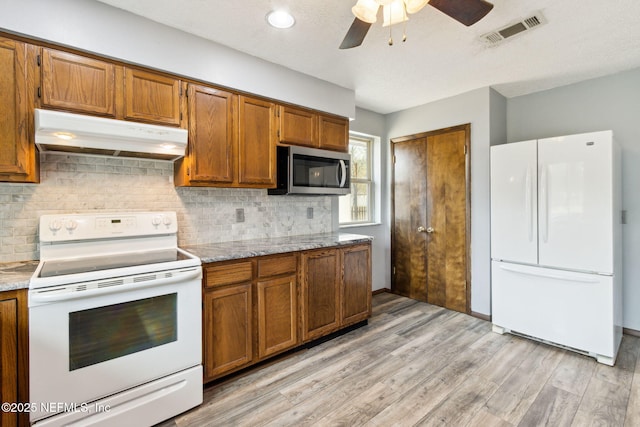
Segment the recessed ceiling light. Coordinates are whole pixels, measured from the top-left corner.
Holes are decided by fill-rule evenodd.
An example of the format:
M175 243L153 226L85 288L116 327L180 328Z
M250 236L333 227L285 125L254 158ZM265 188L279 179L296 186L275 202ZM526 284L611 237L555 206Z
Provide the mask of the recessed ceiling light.
M295 20L291 14L286 11L282 10L276 10L271 12L267 16L267 20L269 24L273 27L281 29L286 29L291 27L295 24Z

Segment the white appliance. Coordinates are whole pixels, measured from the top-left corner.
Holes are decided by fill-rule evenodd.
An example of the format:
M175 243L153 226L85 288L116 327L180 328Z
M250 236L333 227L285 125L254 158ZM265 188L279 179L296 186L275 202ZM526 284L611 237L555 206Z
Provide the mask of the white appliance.
M163 160L176 160L184 156L188 138L188 132L184 129L90 116L57 111L35 109L35 143L41 151L46 151L130 157L142 157Z
M621 205L621 156L611 131L598 132L505 144L491 147L491 246L492 268L492 319L494 331L518 333L587 354L608 365L614 365L622 334Z
M177 224L175 212L46 215L40 218L39 235L42 258L30 282L29 297L30 393L30 420L36 426L88 425L95 426L132 425L140 426L153 425L202 403L201 328L201 261L177 247Z

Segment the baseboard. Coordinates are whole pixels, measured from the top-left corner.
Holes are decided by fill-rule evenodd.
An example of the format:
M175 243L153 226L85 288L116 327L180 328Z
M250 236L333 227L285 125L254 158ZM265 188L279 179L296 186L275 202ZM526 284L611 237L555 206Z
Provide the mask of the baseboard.
M375 295L388 292L390 293L392 291L388 288L383 288L381 289L373 290L372 293L372 295Z
M627 328L623 328L623 334L629 335L631 336L640 337L640 331L632 329Z
M488 315L480 313L474 312L472 310L471 315L471 316L490 322L491 322L491 315Z

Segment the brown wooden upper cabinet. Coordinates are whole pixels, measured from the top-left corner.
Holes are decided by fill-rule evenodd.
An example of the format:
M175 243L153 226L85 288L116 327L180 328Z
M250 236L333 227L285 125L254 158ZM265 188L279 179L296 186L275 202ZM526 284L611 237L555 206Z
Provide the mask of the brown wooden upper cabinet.
M116 65L111 63L43 47L41 54L41 70L42 74L41 105L44 108L67 110L78 112L116 118Z
M35 93L37 74L34 66L36 58L36 47L28 44L0 37L0 181L13 182L39 182L38 154L32 139L33 119L33 112L35 105Z
M278 112L279 120L279 142L287 144L312 147L318 147L318 135L317 131L318 123L318 118L317 114L309 110L296 108L288 106L281 105Z
M239 124L238 141L238 185L243 186L249 186L269 188L276 185L276 166L275 162L276 148L276 107L274 103L240 95L238 99L239 107L238 120Z
M176 163L175 183L180 186L195 185L221 184L229 186L235 181L235 165L237 141L237 95L210 87L191 84L188 89L188 116L189 144L187 156Z
M124 119L174 126L181 126L181 81L172 77L137 69L125 68L124 73L125 78Z
M280 105L278 114L279 118L279 143L286 144L303 146L348 152L348 119L335 116L331 116L306 109Z
M348 133L349 129L349 123L348 119L340 117L324 115L319 115L319 144L320 148L345 152L348 152L349 137Z
M43 47L40 54L41 76L41 94L40 107L120 119L172 126L182 126L182 81L167 75L118 65L111 62Z
M186 157L176 162L175 173L175 182L177 186L210 186L227 187L270 188L275 185L275 166L276 124L275 107L272 103L201 85L189 85L188 91L189 127L189 148Z

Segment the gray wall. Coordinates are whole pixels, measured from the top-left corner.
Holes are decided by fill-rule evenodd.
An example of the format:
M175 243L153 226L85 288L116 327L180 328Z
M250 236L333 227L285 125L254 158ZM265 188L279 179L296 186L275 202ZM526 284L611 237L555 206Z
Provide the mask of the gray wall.
M0 29L11 32L51 41L60 44L208 82L348 117L355 117L355 94L353 90L347 89L257 58L209 41L163 25L93 0L1 0Z
M453 97L395 113L386 116L387 134L386 142L392 138L434 130L467 123L471 124L471 266L471 310L486 315L490 314L490 208L489 156L491 137L491 107L492 89L483 88ZM386 186L390 186L389 179ZM500 110L499 104L496 109Z
M578 133L611 129L614 133L614 138L621 145L623 157L623 209L627 210L627 224L623 226L623 273L624 327L640 330L640 194L637 187L640 182L640 128L637 123L640 118L640 68L626 72L612 75L529 95L512 98L507 101L507 138L509 142Z
M389 191L387 173L388 168L389 144L386 138L385 116L367 110L356 108L356 119L350 123L350 130L376 136L381 137L380 147L375 147L380 150L380 180L378 184L380 188L380 224L367 226L343 227L339 231L352 233L369 235L374 237L372 245L372 281L374 290L390 288L390 242L389 219ZM336 206L334 212L336 224L338 212Z

